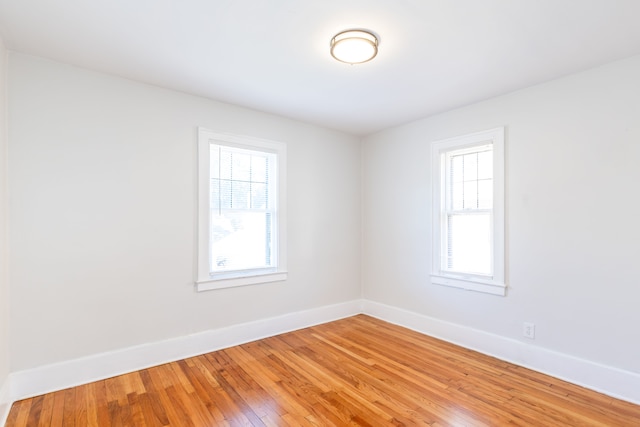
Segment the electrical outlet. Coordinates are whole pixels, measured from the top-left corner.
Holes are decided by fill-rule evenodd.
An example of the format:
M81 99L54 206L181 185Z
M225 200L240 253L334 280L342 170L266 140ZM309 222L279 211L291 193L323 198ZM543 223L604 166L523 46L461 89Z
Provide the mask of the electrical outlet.
M523 335L528 338L533 339L535 339L535 324L530 322L524 322L523 329Z

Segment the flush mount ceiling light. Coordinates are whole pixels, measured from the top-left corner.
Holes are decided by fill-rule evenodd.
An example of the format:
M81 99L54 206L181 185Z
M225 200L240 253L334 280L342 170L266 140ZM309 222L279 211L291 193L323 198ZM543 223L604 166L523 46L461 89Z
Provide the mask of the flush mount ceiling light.
M360 30L348 30L339 33L332 38L331 43L331 54L336 60L350 64L357 64L369 61L377 55L378 49L378 40L376 36L368 31Z

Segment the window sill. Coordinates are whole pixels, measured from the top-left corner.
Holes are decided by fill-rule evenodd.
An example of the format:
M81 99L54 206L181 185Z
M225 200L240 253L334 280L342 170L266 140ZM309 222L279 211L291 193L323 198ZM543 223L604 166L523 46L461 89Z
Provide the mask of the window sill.
M286 280L288 275L287 271L277 272L257 275L221 278L214 278L196 281L196 288L198 292L219 289L252 285L257 284L274 282Z
M506 285L503 283L487 279L481 279L473 277L464 277L437 275L431 274L431 281L433 284L452 287L467 290L502 296L506 296Z

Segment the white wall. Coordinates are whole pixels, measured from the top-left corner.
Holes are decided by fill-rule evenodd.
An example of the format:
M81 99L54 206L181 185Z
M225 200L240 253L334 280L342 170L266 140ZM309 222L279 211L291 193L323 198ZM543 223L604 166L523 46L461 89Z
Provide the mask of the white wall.
M271 115L137 83L12 52L9 59L9 112L11 249L10 254L12 372L20 370L297 311L351 300L360 297L360 143L357 138ZM288 143L288 281L276 283L196 293L193 286L196 264L196 140L198 126Z
M6 404L9 397L8 382L8 376L10 371L9 354L10 350L9 329L9 287L7 277L7 235L6 231L7 211L7 200L6 181L7 169L6 165L7 143L6 101L6 84L7 52L1 38L0 41L0 425L3 421L3 417L7 409Z
M632 58L375 134L365 139L363 147L363 286L364 298L452 323L473 328L640 374L640 323L638 265L640 250L640 196L640 56ZM499 297L429 284L430 246L430 142L499 126L506 126L507 264L508 296ZM523 321L536 323L536 341L522 338Z

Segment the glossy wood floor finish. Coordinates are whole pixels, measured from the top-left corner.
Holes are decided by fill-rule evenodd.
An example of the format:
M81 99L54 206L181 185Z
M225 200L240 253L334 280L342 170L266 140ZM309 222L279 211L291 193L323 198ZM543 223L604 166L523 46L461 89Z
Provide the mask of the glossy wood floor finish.
M446 426L640 426L640 407L450 344L362 315L278 336L18 402L13 405L6 427L25 426L352 426L419 425Z

